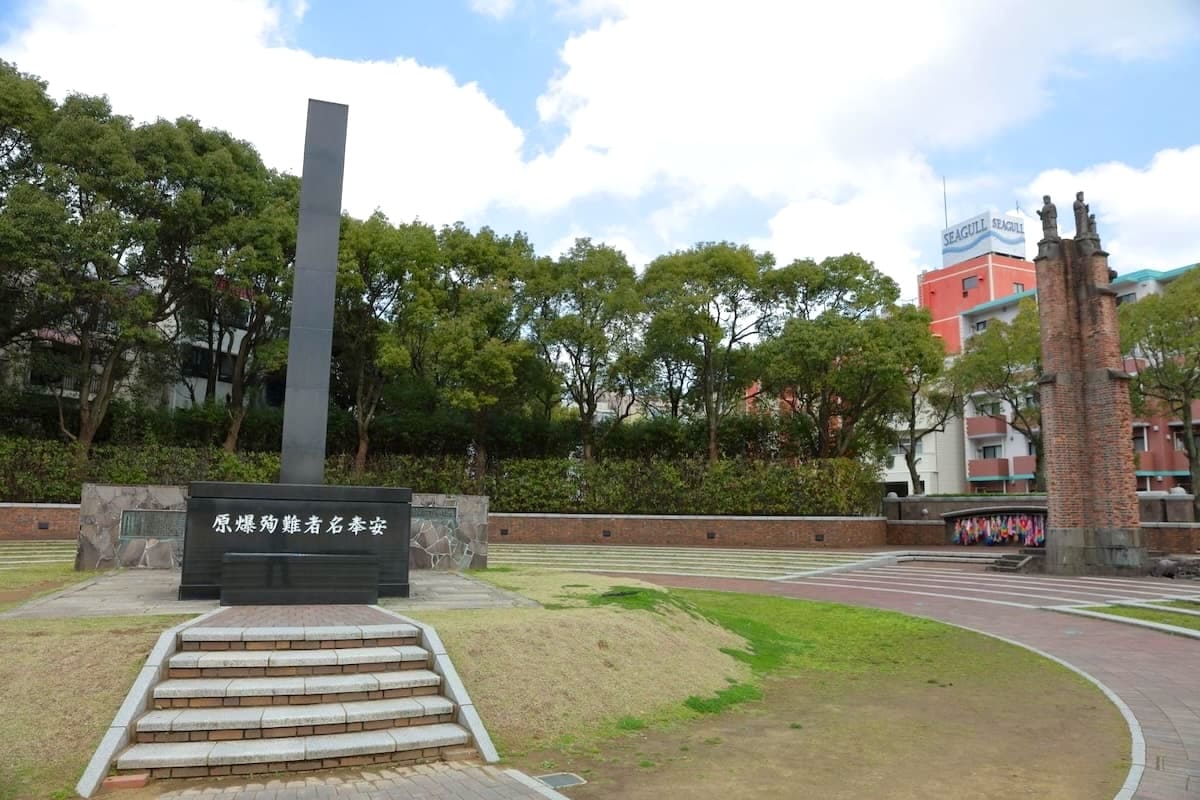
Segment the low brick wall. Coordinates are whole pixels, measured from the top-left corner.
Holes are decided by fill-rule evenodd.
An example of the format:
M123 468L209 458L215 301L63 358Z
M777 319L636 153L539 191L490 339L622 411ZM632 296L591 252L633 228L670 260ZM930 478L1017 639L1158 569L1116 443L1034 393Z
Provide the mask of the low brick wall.
M1141 527L1145 546L1150 550L1164 551L1171 554L1192 554L1200 551L1200 523L1143 523Z
M74 540L78 537L80 517L78 504L26 504L0 503L0 541L13 540Z
M492 543L537 544L592 544L725 547L798 548L867 548L884 546L886 537L886 520L881 517L785 517L606 515L516 514L490 513L489 518L489 538Z
M944 514L981 508L991 508L1007 506L1019 506L1023 508L1046 508L1046 495L961 495L957 496L912 496L901 498L885 498L884 503L884 515L891 521L906 520L940 519ZM1138 492L1139 519L1144 523L1172 523L1193 521L1192 495L1177 495L1160 492Z
M921 547L946 545L950 544L947 526L943 520L908 520L904 521L888 520L886 526L886 544L890 546L908 546Z

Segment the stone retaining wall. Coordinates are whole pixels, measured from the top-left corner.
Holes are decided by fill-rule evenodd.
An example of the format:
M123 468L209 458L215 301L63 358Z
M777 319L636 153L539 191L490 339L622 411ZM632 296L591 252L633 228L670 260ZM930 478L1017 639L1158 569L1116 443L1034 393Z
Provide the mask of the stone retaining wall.
M26 504L0 503L0 541L13 540L74 540L79 535L79 506L71 504Z
M126 510L184 511L186 507L185 486L119 486L83 484L80 505L51 506L0 504L0 539L78 538L76 569L108 569L116 566L162 568L180 567L182 558L182 538L120 538L121 515ZM487 567L488 498L484 496L413 494L410 567L414 569L458 569ZM49 530L37 530L37 522L50 518Z
M802 548L867 548L884 546L886 542L886 520L881 517L783 517L524 514L493 513L488 516L492 542L500 543L539 544L594 544L723 547Z

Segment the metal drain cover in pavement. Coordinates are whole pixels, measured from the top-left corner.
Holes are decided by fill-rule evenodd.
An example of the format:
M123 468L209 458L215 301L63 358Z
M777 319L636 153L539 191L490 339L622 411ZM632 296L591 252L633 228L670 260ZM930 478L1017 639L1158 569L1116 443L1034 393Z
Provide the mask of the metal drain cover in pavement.
M585 784L587 781L580 776L573 773L559 772L538 776L534 778L552 788L557 789L581 785Z

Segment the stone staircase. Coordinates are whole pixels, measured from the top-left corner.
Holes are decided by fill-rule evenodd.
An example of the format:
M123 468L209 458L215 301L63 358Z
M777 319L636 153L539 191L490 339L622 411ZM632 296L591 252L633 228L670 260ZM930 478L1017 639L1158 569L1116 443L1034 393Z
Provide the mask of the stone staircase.
M456 722L459 708L443 694L442 678L433 670L432 654L421 644L421 629L409 624L263 628L189 627L178 633L177 652L168 659L164 677L153 687L151 708L134 721L130 746L116 756L117 772L149 772L155 779L276 773L379 764L409 764L477 757L470 733Z
M1041 572L1045 554L1043 548L1022 548L1019 553L1002 555L986 568L990 571L1012 573L1029 572Z

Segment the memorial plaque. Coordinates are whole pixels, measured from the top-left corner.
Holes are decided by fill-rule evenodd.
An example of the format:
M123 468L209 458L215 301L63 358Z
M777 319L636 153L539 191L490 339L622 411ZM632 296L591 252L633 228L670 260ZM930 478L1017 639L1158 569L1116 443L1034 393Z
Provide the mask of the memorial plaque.
M407 597L409 591L408 572L411 496L410 489L363 487L254 484L199 482L190 485L180 599L218 598L221 594L224 556L239 553L242 568L248 555L261 556L263 570L262 602L284 602L282 589L298 596L296 602L302 601L305 589L324 591L322 602L364 602L360 599L335 600L328 592L329 585L301 584L298 575L319 575L319 559L306 558L303 565L294 568L302 556L369 556L378 566L378 595ZM339 564L337 557L330 560L331 569Z

